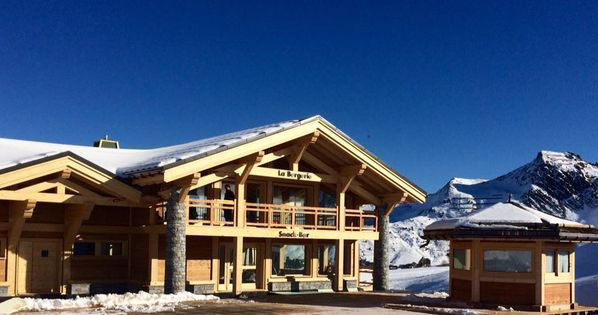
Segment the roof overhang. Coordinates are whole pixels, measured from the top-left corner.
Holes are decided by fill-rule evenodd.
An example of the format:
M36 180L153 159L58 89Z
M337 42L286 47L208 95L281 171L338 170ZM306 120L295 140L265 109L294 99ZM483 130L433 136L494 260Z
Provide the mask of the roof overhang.
M404 202L423 203L426 199L426 192L409 181L350 138L321 117L304 121L292 127L267 135L254 138L246 142L230 147L222 147L189 159L175 162L158 169L129 175L134 177L134 184L142 186L172 182L191 175L226 164L287 142L311 135L317 132L335 145L336 148L354 157L358 162L366 165L368 170L372 171L395 188L397 193L407 193L408 197ZM385 200L384 196L379 196L379 200Z
M50 175L67 171L75 174L86 182L112 194L123 198L131 203L139 203L141 198L141 192L135 188L125 183L116 177L116 175L73 153L69 151L35 160L4 169L0 171L0 191L5 191L10 197L12 194L3 190L8 187L31 181Z

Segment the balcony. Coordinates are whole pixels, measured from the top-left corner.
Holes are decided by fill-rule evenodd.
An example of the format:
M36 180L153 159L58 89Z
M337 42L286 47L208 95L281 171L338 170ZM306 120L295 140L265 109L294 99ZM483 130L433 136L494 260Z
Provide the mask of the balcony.
M338 223L338 209L330 208L268 204L246 203L246 216L245 225L249 227L283 229L300 228L310 230L339 230ZM199 226L213 226L236 227L237 211L235 202L226 200L210 200L188 199L188 224ZM355 209L345 209L345 231L377 231L377 217L371 212Z

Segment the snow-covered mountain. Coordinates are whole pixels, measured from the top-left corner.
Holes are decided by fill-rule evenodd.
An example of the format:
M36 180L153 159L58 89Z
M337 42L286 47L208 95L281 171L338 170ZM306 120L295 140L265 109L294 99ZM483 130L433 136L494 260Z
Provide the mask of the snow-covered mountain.
M428 244L420 236L424 227L437 220L462 216L490 204L512 198L546 213L568 219L598 225L598 164L586 162L578 154L543 151L538 154L534 160L504 175L491 180L454 178L438 191L429 195L426 203L421 205L408 205L396 207L391 216L391 264L399 265L419 262L422 257L429 258L433 265L447 263L448 242L442 241L433 241ZM363 260L372 261L373 243L362 243L361 256ZM582 251L592 250L588 247L598 247L598 246L589 246ZM583 264L583 260L577 262Z

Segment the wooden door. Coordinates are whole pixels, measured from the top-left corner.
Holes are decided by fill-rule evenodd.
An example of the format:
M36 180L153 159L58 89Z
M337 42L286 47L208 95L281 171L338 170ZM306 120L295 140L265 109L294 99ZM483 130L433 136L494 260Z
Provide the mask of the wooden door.
M61 240L53 239L24 239L19 242L17 272L17 294L40 293L60 293L59 269Z

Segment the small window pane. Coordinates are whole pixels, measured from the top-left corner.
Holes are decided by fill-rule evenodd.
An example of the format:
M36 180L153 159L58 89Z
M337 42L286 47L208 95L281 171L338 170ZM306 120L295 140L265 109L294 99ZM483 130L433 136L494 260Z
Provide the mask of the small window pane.
M547 252L546 255L546 273L553 273L555 272L554 263L554 252Z
M531 251L503 250L486 250L484 253L484 272L531 272L532 256Z
M74 256L94 256L95 254L95 242L75 242L73 252Z
M464 270L468 270L467 265L468 265L467 258L467 249L454 249L453 252L453 265L454 269Z
M569 271L569 252L565 251L560 251L559 254L559 273L568 273Z
M101 255L104 256L122 256L122 243L118 242L102 242L101 245Z

